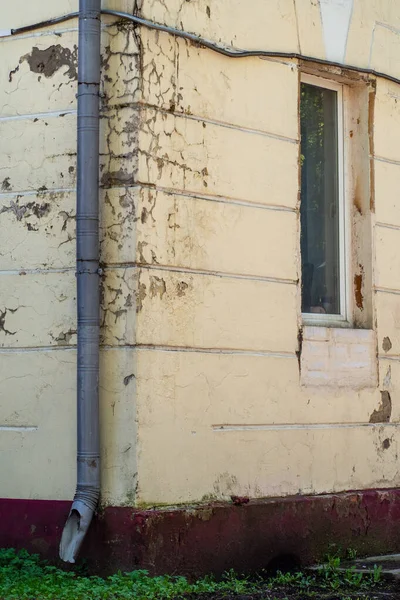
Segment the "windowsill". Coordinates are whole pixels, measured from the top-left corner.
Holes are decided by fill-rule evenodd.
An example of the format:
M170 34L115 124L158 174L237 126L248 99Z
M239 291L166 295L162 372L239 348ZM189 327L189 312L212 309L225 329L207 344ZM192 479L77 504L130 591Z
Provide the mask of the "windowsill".
M302 318L304 326L310 326L342 328L351 328L352 324L344 317L340 315L335 315L312 313L302 313Z
M376 333L372 330L355 329L340 327L326 327L319 324L316 326L304 326L303 331L303 339L301 351L301 385L306 386L321 386L357 389L366 388L373 388L377 386Z

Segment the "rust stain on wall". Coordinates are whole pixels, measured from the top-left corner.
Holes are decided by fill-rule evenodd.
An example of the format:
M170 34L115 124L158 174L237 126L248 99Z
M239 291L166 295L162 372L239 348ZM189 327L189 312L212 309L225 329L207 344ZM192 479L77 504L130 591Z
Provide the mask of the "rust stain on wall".
M354 287L355 299L357 307L361 310L363 310L363 296L362 292L363 280L363 273L359 273L361 274L356 274L354 277Z
M354 206L359 214L362 215L362 194L360 190L360 184L359 179L357 176L356 182L354 196L354 201L353 199Z

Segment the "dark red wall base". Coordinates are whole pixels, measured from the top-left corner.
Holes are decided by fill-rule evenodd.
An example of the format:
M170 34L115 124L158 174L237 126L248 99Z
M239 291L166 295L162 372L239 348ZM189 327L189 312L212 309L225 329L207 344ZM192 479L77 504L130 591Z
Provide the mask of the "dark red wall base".
M143 511L126 507L110 507L95 516L80 556L86 559L91 571L104 574L120 570L146 569L153 573L170 573L198 575L212 572L218 574L230 568L243 572L259 570L267 567L271 561L282 555L292 555L304 566L322 558L334 543L343 549L354 548L361 555L400 551L400 489L350 492L332 495L308 496L254 500L246 504L220 503L195 508L157 509ZM24 548L50 559L57 558L59 541L71 502L0 499L0 547Z

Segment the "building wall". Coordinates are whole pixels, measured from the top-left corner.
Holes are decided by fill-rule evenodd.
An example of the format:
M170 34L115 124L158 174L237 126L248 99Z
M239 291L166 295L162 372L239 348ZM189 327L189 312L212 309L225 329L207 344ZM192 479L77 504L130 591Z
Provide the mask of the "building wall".
M399 293L397 240L400 236L400 211L396 202L400 176L398 143L400 122L399 85L370 77L371 103L366 160L373 184L364 186L362 204L372 206L367 220L372 243L371 284L364 280L361 295L371 299L371 323L378 337L372 340L379 383L365 387L302 385L299 368L300 295L299 216L299 139L298 106L299 71L310 67L294 59L229 59L163 33L116 24L108 17L103 19L103 48L101 188L103 282L101 395L102 445L102 500L105 505L144 505L173 504L239 496L265 497L399 486L397 469L400 373ZM74 230L77 22L72 22L0 42L0 101L1 262L0 299L1 391L0 474L5 498L71 499L75 484L75 321ZM400 78L400 16L392 2L282 0L278 2L185 1L142 0L141 15L236 47L298 53L383 71ZM10 28L56 15L54 6L44 2L23 9L19 0L5 10ZM132 11L134 2L107 2L109 8ZM57 5L57 14L77 10L74 1ZM351 111L356 129L359 109L362 121L365 107L355 104ZM332 76L348 75L336 69Z

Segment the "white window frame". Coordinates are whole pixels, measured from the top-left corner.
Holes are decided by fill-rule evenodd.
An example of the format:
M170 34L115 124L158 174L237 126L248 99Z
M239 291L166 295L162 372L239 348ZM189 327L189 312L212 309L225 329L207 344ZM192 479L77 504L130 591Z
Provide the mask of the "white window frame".
M341 326L350 326L350 306L348 278L350 271L350 245L349 241L350 221L346 199L345 188L345 153L344 136L345 130L344 107L344 86L340 83L317 76L305 74L301 74L301 83L312 85L317 87L337 91L337 130L338 182L339 238L339 278L340 292L339 296L340 308L340 314L301 313L304 324L309 325L330 326L334 325Z

